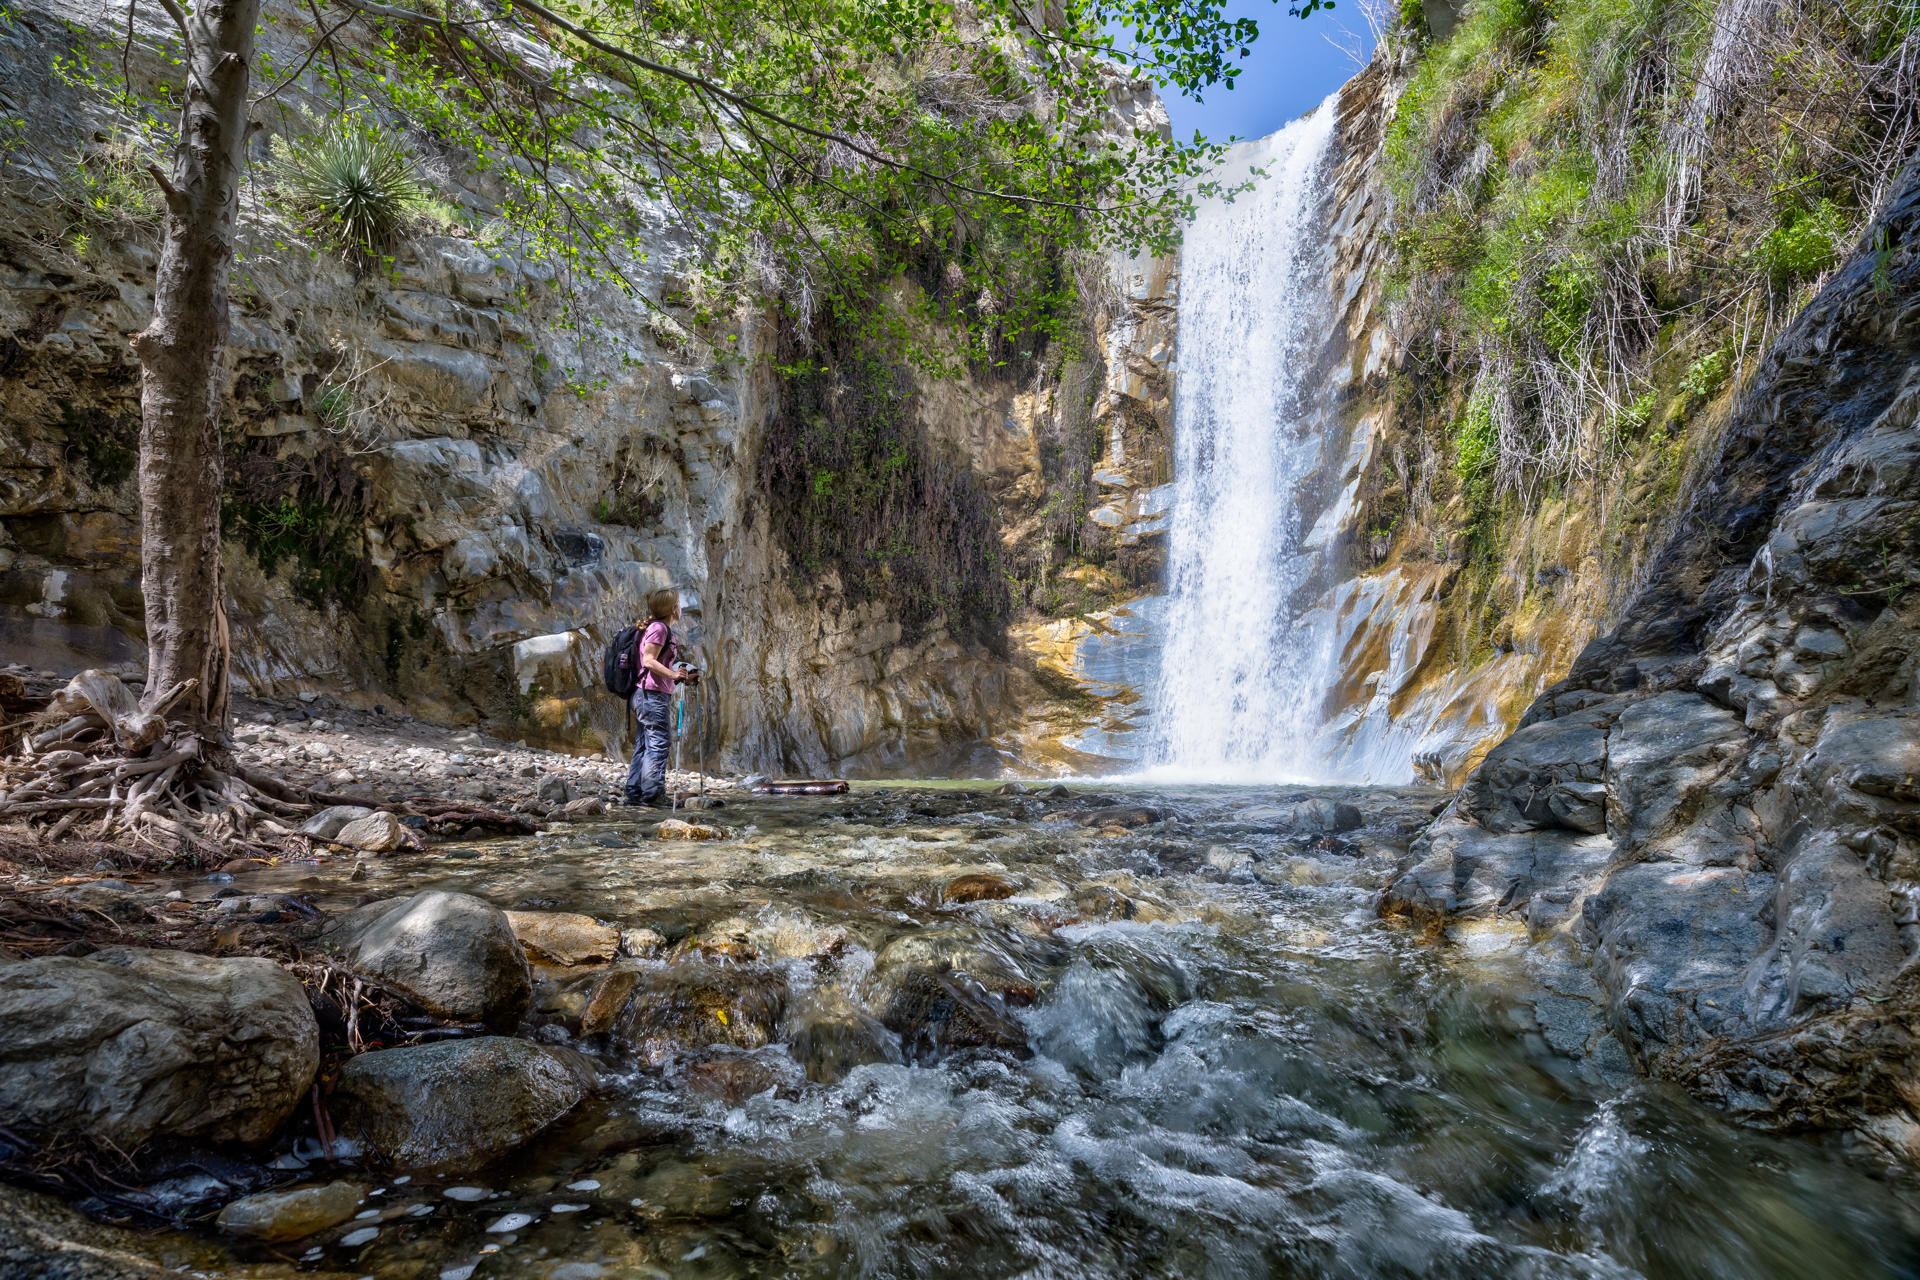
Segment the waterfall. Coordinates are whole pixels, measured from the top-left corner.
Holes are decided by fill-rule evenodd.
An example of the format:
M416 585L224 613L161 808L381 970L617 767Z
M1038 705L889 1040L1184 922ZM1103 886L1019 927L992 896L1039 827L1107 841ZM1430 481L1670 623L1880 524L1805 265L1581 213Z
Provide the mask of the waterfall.
M1156 773L1223 781L1329 781L1320 739L1332 663L1325 611L1310 607L1327 586L1327 535L1314 526L1327 502L1326 475L1336 470L1329 352L1336 351L1328 181L1336 131L1332 99L1280 132L1234 149L1227 172L1239 173L1247 162L1265 172L1250 192L1202 206L1183 243L1175 429L1175 470L1164 646L1153 718Z

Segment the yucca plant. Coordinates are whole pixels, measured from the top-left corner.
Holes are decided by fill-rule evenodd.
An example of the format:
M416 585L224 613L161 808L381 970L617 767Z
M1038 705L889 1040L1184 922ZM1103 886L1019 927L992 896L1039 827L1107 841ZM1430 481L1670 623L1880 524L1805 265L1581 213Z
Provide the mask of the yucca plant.
M427 201L429 192L417 177L413 160L399 140L370 121L349 118L331 121L296 147L277 137L274 144L281 186L288 205L307 219L314 230L348 250L375 256L390 249Z

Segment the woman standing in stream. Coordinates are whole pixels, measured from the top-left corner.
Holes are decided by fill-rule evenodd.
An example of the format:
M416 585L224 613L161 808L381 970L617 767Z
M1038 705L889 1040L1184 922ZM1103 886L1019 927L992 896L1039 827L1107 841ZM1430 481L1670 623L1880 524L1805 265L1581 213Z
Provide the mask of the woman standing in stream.
M638 725L636 743L625 786L625 804L667 808L666 774L671 740L671 695L676 685L698 681L698 671L688 667L677 667L678 645L671 628L682 617L678 592L664 587L648 595L648 619L639 625L640 676L630 703Z

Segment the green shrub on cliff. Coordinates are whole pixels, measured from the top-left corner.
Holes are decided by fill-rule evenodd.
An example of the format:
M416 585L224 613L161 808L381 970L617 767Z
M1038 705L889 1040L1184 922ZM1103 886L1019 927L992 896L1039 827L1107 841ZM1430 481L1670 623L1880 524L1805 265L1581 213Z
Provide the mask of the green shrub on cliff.
M1425 404L1437 407L1463 378L1497 390L1497 448L1470 410L1447 444L1459 473L1487 476L1500 492L1539 493L1571 479L1603 477L1639 435L1619 406L1636 404L1671 343L1692 346L1718 328L1738 333L1740 351L1758 346L1791 312L1795 292L1832 265L1877 188L1920 133L1920 94L1908 70L1920 54L1911 0L1794 0L1782 6L1702 5L1679 0L1484 0L1467 13L1450 40L1423 47L1386 133L1387 184L1396 206L1390 286ZM1688 413L1715 394L1740 352L1730 345L1687 373L1678 407Z
M414 163L401 141L374 121L356 116L330 121L294 144L277 135L272 144L283 199L312 229L340 248L370 257L390 250L408 227L428 206L428 188L418 179Z
M1817 275L1835 264L1844 238L1853 225L1854 218L1831 199L1822 199L1809 209L1791 208L1784 213L1779 224L1767 233L1758 246L1757 258L1775 282L1784 285Z

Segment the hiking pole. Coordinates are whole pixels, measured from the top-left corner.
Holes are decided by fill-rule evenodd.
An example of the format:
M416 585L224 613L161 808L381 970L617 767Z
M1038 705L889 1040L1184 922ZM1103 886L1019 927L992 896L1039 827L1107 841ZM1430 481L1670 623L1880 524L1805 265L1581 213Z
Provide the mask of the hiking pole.
M682 763L682 747L684 732L684 681L679 681L675 684L677 700L674 745L674 765L673 772L680 772ZM670 811L677 812L678 796L671 774L667 780L667 786L670 796Z
M707 729L707 715L705 678L703 674L697 697L698 731L698 793L704 802L704 779L706 759Z

